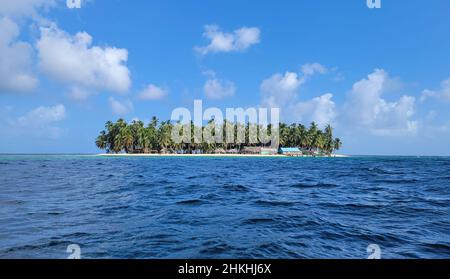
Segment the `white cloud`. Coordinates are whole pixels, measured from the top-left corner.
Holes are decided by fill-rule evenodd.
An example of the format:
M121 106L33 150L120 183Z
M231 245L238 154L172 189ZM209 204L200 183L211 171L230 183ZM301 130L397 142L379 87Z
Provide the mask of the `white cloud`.
M71 100L76 101L84 101L88 99L93 93L85 89L74 86L70 88L68 96Z
M421 96L419 100L421 101L419 102L423 102L430 98L437 98L446 101L450 101L450 78L441 82L441 87L440 89L436 91L430 90L427 89L423 91Z
M48 8L53 6L56 4L55 0L2 0L0 3L0 15L16 17L23 16L32 16L36 15L38 9L43 8Z
M325 74L329 71L326 67L318 63L303 64L299 73L287 71L284 75L279 73L273 75L269 78L263 81L261 85L261 91L263 95L263 104L270 107L283 107L293 102L296 98L298 93L298 89L311 77L316 74Z
M317 73L322 74L326 74L328 71L328 69L324 66L318 63L312 63L310 64L304 64L301 68L301 72L306 76L311 76Z
M129 113L133 111L134 108L132 103L130 100L126 100L122 102L121 102L112 97L109 98L109 103L113 113L117 115L124 115Z
M142 100L159 100L164 98L168 95L168 91L167 90L152 84L149 85L149 86L139 93L138 98Z
M422 91L422 93L419 99L419 102L424 102L430 98L434 98L439 96L438 95L437 92L431 90L425 89L427 90Z
M269 107L275 107L282 108L289 104L296 99L297 95L297 90L305 81L304 77L300 76L296 73L292 72L286 72L284 75L279 73L273 75L269 78L263 81L261 85L262 98L262 104Z
M322 126L333 122L337 114L335 104L332 100L333 96L331 93L325 94L307 101L301 101L299 97L299 91L302 85L311 77L316 74L324 74L328 72L327 68L318 63L306 64L301 67L300 73L292 72L286 72L285 74L277 73L262 82L261 87L262 100L261 101L262 106L273 108L280 108L281 113L284 121L290 121L301 122L306 124L313 121Z
M354 84L352 90L348 96L347 102L344 106L344 111L346 124L353 128L361 128L373 134L380 135L393 135L416 134L418 127L418 122L412 119L415 113L415 98L411 96L402 96L399 100L392 102L387 101L381 97L386 90L386 85L392 84L389 77L388 73L381 69L377 69L366 78L359 81Z
M279 107L284 121L291 121L300 122L305 124L314 121L321 126L328 124L338 125L347 131L362 130L377 135L395 135L416 134L419 127L419 121L414 120L416 101L414 97L405 95L395 101L388 101L382 98L382 94L400 88L400 81L389 77L385 70L376 70L366 78L355 83L343 106L339 109L333 100L333 95L328 93L310 100L301 100L299 93L302 85L312 76L316 74L324 74L328 72L327 68L317 63L302 65L300 73L287 72L283 75L279 73L263 81L261 85L262 105L268 107Z
M196 51L203 55L210 53L224 52L241 51L245 51L251 46L260 42L260 32L259 28L253 27L251 28L243 27L234 31L235 32L228 33L220 31L220 28L216 25L204 25L205 31L202 35L210 41L209 45L201 47L195 47Z
M56 139L60 137L63 131L63 130L54 124L61 121L66 118L66 110L64 105L59 104L52 107L46 107L42 106L35 109L20 117L11 123L12 130L13 128L16 133L25 133L33 136L47 138L52 139Z
M235 49L238 51L246 50L247 49L251 46L260 42L260 29L255 27L250 28L244 27L241 28L235 31Z
M34 90L38 84L38 80L32 73L32 67L31 65L33 52L32 48L28 43L22 42L16 40L19 35L19 27L11 20L7 18L0 18L0 94L5 93L28 92Z
M333 123L333 122L336 117L336 104L332 101L333 95L330 93L328 93L323 95L306 102L300 102L296 103L294 108L292 112L297 120L302 123L308 124L314 121L321 127L324 127L325 125Z
M205 94L207 98L211 99L218 100L228 97L234 96L236 89L236 88L233 82L229 81L222 81L215 78L211 78L213 79L208 79L205 83L203 89Z
M450 79L448 79L442 82L442 90L440 92L441 96L445 99L449 101L450 101Z
M80 32L72 36L61 30L54 24L49 27L41 27L41 37L37 44L40 69L50 77L60 82L68 85L72 87L77 87L85 90L98 91L127 92L131 84L130 73L126 65L128 58L128 51L125 49L120 49L113 47L106 47L92 46L92 37L88 34L84 32Z
M64 105L60 104L53 107L46 107L42 106L35 109L31 111L27 114L23 116L18 119L18 123L25 125L28 123L33 123L48 124L53 122L57 122L63 120L66 116L66 111Z

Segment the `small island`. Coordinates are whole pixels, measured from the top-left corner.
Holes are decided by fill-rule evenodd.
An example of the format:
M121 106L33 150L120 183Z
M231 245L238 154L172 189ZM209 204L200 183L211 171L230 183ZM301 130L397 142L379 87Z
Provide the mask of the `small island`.
M279 148L274 148L269 144L263 144L258 139L256 143L251 143L249 134L252 124L231 123L226 121L221 124L215 124L213 119L207 125L219 125L223 132L223 137L226 138L230 125L236 139L238 131L245 131L245 142L239 143L195 143L193 132L197 129L204 132L205 127L196 127L191 121L191 141L187 143L177 143L172 140L172 132L176 124L171 121L160 121L154 116L147 126L141 121L133 121L128 124L124 119L120 119L115 122L109 121L105 123L105 129L101 131L95 142L98 148L106 151L106 155L167 155L218 156L237 156L241 155L252 156L258 156L336 157L333 153L342 147L342 140L333 136L333 129L331 125L327 125L323 130L313 121L308 128L304 125L295 123L288 125L280 122L279 129ZM271 124L265 128L268 135L271 135ZM261 125L256 129L264 129Z

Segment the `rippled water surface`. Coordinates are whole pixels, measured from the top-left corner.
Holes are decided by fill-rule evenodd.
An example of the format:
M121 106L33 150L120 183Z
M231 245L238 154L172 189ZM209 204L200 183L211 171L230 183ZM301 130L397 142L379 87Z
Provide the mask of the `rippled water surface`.
M380 245L383 258L450 258L450 158L365 157L351 158L109 158L92 156L0 155L0 258L67 258L66 248L70 244L79 244L83 258L367 258L367 245L374 243Z

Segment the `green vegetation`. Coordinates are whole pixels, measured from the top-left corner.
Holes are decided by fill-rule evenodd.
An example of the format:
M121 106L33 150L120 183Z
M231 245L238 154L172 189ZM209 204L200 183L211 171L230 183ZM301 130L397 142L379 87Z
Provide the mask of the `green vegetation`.
M255 139L250 142L259 142L256 144L250 144L249 135L252 124L247 123L244 127L238 123L233 124L228 122L228 125L232 125L234 133L234 138L237 138L237 133L243 128L245 128L245 143L195 143L194 138L194 132L197 128L202 130L213 127L215 124L213 120L209 122L207 127L196 127L191 122L191 143L174 143L172 140L172 130L174 126L171 121L165 121L159 122L157 118L153 117L147 128L142 121L134 121L128 125L122 118L115 123L108 121L105 125L105 130L101 131L96 140L96 146L100 149L105 150L109 153L118 153L122 152L131 153L170 153L181 152L189 154L194 152L209 153L214 153L218 150L233 150L237 153L242 152L245 147L263 147L268 146ZM280 147L298 147L308 154L318 153L324 155L331 155L334 150L339 150L342 145L341 139L333 137L333 128L328 124L324 130L319 129L317 124L313 122L308 128L300 124L294 124L288 125L281 123L279 129L279 141ZM227 137L226 120L222 127L225 140ZM271 135L271 125L266 128L269 136ZM264 129L261 125L255 129Z

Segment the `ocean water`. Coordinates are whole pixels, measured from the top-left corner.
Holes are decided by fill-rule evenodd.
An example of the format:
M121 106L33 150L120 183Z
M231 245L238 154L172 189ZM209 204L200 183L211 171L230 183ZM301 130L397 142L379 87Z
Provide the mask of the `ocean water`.
M69 255L66 251L68 244L79 244L82 258L257 258L368 258L368 244L379 244L382 258L450 258L450 158L378 157L334 158L109 158L92 156L20 155L0 155L0 258L65 258Z

